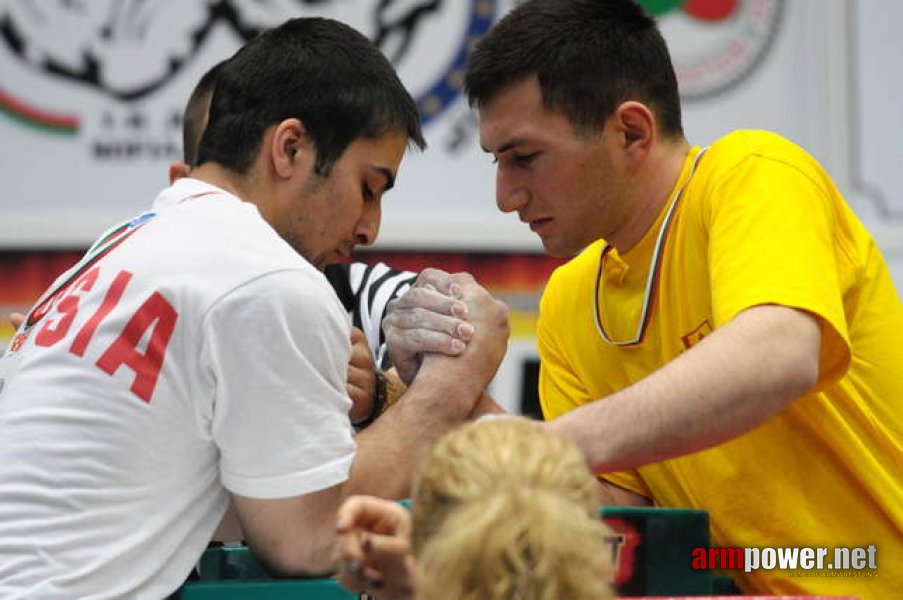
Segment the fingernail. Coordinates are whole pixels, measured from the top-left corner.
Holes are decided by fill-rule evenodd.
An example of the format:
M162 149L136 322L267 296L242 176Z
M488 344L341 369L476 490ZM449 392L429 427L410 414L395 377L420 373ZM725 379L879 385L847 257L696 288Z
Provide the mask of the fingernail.
M454 302L451 310L453 315L459 317L465 317L469 312L468 308L466 304L462 302Z
M469 323L464 322L459 324L456 329L459 337L464 340L470 340L475 332L474 327Z
M466 345L461 340L453 339L451 344L451 348L452 352L456 354L464 351Z
M363 566L360 560L355 559L347 560L347 567L350 572L354 574L358 574L363 570Z
M451 297L456 298L461 298L463 295L463 288L458 284L451 284L449 288L449 293Z

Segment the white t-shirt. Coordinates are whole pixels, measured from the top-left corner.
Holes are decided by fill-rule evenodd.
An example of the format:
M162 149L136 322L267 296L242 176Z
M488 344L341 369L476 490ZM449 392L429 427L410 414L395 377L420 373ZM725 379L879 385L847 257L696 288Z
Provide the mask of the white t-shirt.
M348 317L323 275L303 259L262 219L255 206L197 180L183 179L157 197L152 213L119 244L88 265L50 305L49 312L28 331L27 338L16 337L0 363L0 598L161 598L180 586L210 539L227 506L229 492L256 498L290 497L334 486L348 478L354 452L345 382L350 349ZM78 266L57 281L66 282Z

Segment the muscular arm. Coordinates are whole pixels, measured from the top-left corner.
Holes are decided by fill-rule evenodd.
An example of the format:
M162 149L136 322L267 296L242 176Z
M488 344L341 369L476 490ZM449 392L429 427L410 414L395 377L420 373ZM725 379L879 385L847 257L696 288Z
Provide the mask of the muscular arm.
M508 336L507 309L504 304L495 300L468 276L460 276L463 291L461 300L466 303L474 332L464 351L458 356L430 355L425 357L416 377L399 401L356 438L358 453L348 487L351 493L376 495L393 498L408 496L411 477L414 469L436 439L468 418L475 410L490 411L493 403L484 396L484 389L494 375L506 349ZM379 473L378 478L374 477L369 473Z
M652 506L651 500L643 496L627 490L602 479L599 479L599 485L597 491L597 496L599 500L599 504L603 506L632 506L637 507Z
M334 569L336 534L335 526L338 507L348 496L364 494L397 499L409 496L411 477L416 466L439 437L464 420L472 410L480 391L474 384L462 385L451 369L430 362L440 362L429 358L424 363L418 376L399 401L369 427L356 436L357 454L349 479L341 485L292 498L263 500L235 496L234 501L248 545L272 573L285 576L326 574Z
M368 494L388 498L408 497L412 472L436 439L467 418L474 408L501 360L507 344L507 309L473 282L463 278L461 300L467 304L475 332L465 351L459 357L429 356L425 358L416 377L397 403L355 438L357 450L349 478L339 485L295 497L278 499L257 499L235 496L235 505L248 543L257 557L275 573L283 575L305 575L329 572L334 568L337 508L344 499L354 494Z
M586 455L591 468L597 472L625 469L698 451L728 441L761 425L811 388L818 378L821 333L819 322L807 313L783 306L763 305L747 309L692 348L654 373L617 393L581 407L547 423L547 427L556 434L574 441Z
M341 484L300 496L271 499L259 499L233 495L234 506L238 515L245 541L256 557L272 574L280 576L312 576L329 574L334 570L335 538L335 514L343 498Z
M645 378L619 392L576 409L545 424L552 432L577 443L596 472L625 469L698 451L728 441L761 425L811 388L818 379L821 337L820 322L808 313L779 305L760 305L745 310L688 351ZM396 303L396 309L388 318L396 338L411 340L443 353L454 340L453 331L461 324L443 287L436 283L437 293L417 288ZM416 355L406 351L395 362L416 372ZM641 496L623 498L624 490L614 490L618 503L644 502ZM441 273L430 273L432 282L441 282Z

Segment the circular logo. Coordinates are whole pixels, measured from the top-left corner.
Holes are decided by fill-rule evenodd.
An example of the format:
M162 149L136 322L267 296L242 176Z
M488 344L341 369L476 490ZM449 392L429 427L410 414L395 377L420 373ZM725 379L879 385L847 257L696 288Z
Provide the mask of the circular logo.
M0 66L7 65L22 76L4 78L0 86L0 111L18 121L62 133L76 133L84 116L71 113L70 106L84 106L85 93L93 94L93 103L105 102L107 106L144 106L210 45L222 46L221 57L228 57L243 42L289 18L303 16L330 17L349 24L373 40L393 63L417 102L425 123L441 114L460 93L464 67L476 39L490 28L497 14L499 0L471 0L447 2L440 0L268 0L260 3L235 0L147 3L142 0L97 0L90 3L52 0L38 4L8 3L0 6ZM226 30L231 36L216 35Z
M661 30L668 43L678 80L682 99L689 101L704 99L725 93L750 77L761 64L774 42L784 9L784 0L640 0L647 11L658 19Z
M453 50L447 55L446 64L439 69L440 76L417 97L417 101L423 121L426 123L444 111L446 107L458 97L462 90L467 62L471 53L480 37L489 31L496 16L497 8L497 0L470 0L468 13L464 20L465 24L463 36L458 37Z

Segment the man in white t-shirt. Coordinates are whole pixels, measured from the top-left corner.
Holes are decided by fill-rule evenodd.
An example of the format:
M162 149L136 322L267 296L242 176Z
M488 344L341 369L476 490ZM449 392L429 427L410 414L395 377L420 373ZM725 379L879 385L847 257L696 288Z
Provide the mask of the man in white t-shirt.
M357 428L368 426L387 406L387 379L382 370L391 368L391 361L387 351L382 323L390 301L399 297L409 289L416 279L417 273L394 269L382 263L369 265L361 262L328 264L323 267L323 271L352 320L353 328L351 333L352 353L348 369L347 391L353 402L349 415ZM225 61L221 61L206 71L192 91L183 113L183 160L170 163L169 178L171 183L180 178L189 176L197 163L200 142L208 120L209 109L215 86L217 76Z
M435 438L482 407L478 399L504 354L507 326L505 308L465 275L458 278L459 311L469 321L458 330L458 357L427 356L403 398L353 441L345 379L350 349L348 316L318 268L375 239L379 227L381 195L391 187L408 143L424 146L415 105L387 61L367 39L346 26L324 19L295 19L252 40L222 69L196 171L160 194L150 211L104 234L75 267L59 278L32 310L0 362L0 596L5 598L164 597L176 589L196 562L232 497L250 548L272 572L288 575L327 573L334 567L335 509L350 493L407 496L412 467Z

